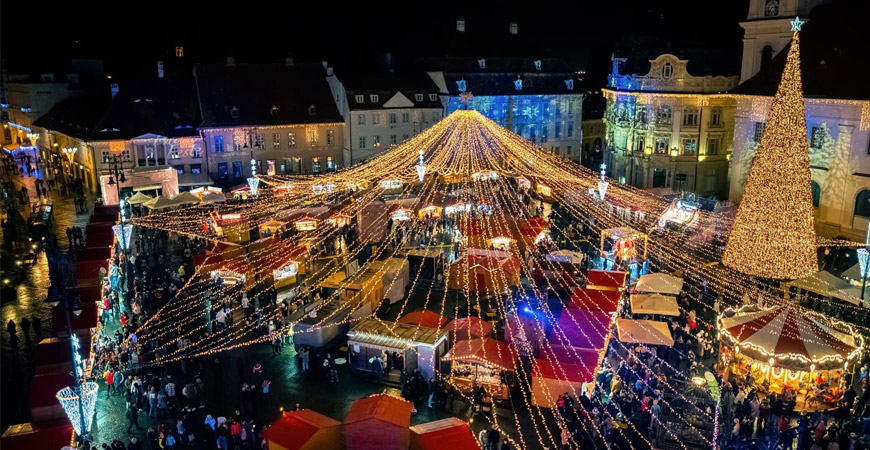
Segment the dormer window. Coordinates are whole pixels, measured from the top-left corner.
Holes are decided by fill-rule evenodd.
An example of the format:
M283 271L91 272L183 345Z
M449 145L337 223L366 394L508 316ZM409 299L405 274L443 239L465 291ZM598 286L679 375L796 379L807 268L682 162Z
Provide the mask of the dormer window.
M415 101L418 102L422 102L424 98L423 94L415 94Z
M370 101L373 103L378 103L379 101L379 96L376 94L371 94L370 97Z
M239 116L239 108L235 106L233 106L230 111L231 117L235 119L237 119Z
M485 69L486 67L486 59L484 58L478 60L479 68L481 69Z
M662 70L662 77L667 79L671 77L673 74L673 67L671 63L667 62L663 65Z
M360 94L361 95L355 95L355 99L356 103L363 103L364 101L364 95Z
M279 108L275 105L273 105L270 110L270 116L273 117L277 117L278 115L278 110Z
M312 116L316 115L316 107L313 103L312 105L310 105L308 109L309 115L313 115Z
M438 95L436 94L430 93L429 96L430 101L437 101L438 97Z
M566 79L565 81L564 79L567 89L569 90L573 90L574 88L574 80L572 79Z
M542 60L534 60L534 65L536 70L541 70Z
M514 80L514 84L516 92L517 91L522 91L522 83L523 85L522 79L516 79L518 80Z

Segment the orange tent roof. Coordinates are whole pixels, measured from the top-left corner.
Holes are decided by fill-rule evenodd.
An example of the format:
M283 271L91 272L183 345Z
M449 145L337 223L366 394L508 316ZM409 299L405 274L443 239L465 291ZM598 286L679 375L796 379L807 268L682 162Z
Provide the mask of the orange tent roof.
M476 316L469 316L463 318L455 319L446 324L443 328L448 331L455 332L468 332L471 336L480 337L490 335L494 329L494 326L489 322L483 320Z
M410 427L410 416L414 405L410 402L385 394L377 394L354 401L344 421L345 425L366 420L373 419L381 421L397 426L405 428Z
M268 441L273 442L288 450L293 450L301 448L321 429L340 426L340 422L312 410L304 409L298 411L286 412L264 431L264 436Z
M497 366L504 370L513 370L513 356L509 345L504 342L491 338L473 339L458 341L450 351L449 360L465 360L473 362L486 363Z
M399 323L409 324L432 328L442 328L448 321L446 318L438 314L428 310L421 311L416 311L407 314L398 320Z

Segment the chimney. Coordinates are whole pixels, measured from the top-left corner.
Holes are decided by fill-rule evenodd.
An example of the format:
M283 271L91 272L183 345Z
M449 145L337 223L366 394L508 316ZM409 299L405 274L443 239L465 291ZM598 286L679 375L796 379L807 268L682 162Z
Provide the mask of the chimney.
M518 24L516 21L512 21L510 24L510 34L513 35L517 35L518 33Z
M226 66L230 67L234 67L236 65L235 61L235 57L231 55L228 55L226 58Z
M118 95L119 91L119 84L117 83L111 83L110 86L111 94L111 98L113 99Z
M465 19L461 17L457 19L456 24L456 30L459 32L464 33L466 29L465 24Z
M333 76L334 72L334 70L332 66L328 66L326 69L326 76L329 77Z
M164 78L164 65L163 61L159 61L157 62L158 72L158 78Z
M289 67L293 67L295 65L294 56L290 54L285 54L285 66Z
M327 70L328 66L329 68L328 61L326 60L322 60L322 64L323 70Z

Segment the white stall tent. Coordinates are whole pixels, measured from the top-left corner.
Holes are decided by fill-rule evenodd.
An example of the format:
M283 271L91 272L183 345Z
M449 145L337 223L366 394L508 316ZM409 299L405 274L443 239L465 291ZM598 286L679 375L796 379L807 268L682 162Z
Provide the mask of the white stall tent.
M654 293L652 294L631 294L631 310L633 314L655 314L671 316L680 316L679 308L675 297Z
M663 273L655 273L653 274L642 275L639 279L635 287L635 291L646 293L656 293L677 295L681 292L683 284L683 279Z
M674 341L667 323L658 321L627 319L621 318L617 320L618 337L621 342L631 344L640 344L659 345L674 346Z

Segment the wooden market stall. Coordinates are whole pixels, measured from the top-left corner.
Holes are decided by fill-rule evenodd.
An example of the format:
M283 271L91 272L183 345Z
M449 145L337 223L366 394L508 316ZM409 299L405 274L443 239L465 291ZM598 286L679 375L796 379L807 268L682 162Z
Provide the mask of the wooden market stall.
M579 397L583 391L583 385L587 383L590 388L594 382L600 360L597 352L581 352L580 359L574 358L572 363L568 363L550 359L536 359L532 371L532 404L541 407L552 408L556 403L558 396L566 393Z
M513 382L513 374L514 370L513 357L510 346L504 342L491 338L478 338L469 340L457 341L442 361L450 362L449 377L451 384L465 392L472 390L474 384L481 385L490 396L501 399L507 399Z
M467 423L455 417L447 418L410 427L411 436L410 450L480 450L480 445Z
M286 412L263 431L263 436L267 442L268 450L305 450L336 449L342 447L342 423L309 409L303 409L298 411Z
M280 232L286 224L286 222L281 221L273 219L264 223L259 226L259 235L263 237L267 238L274 235L280 235Z
M613 318L613 313L596 310L590 310L574 308L565 308L557 321L557 325L550 337L550 341L563 345L569 345L574 347L598 350L607 347L611 334L611 325Z
M619 291L584 288L577 288L572 291L569 301L570 307L579 309L596 310L603 311L609 313L615 313L618 309L623 293Z
M447 334L442 330L405 323L400 323L385 321L373 318L368 318L356 323L348 333L348 347L353 350L354 355L349 362L352 369L362 371L370 372L373 368L370 362L371 358L380 358L385 351L389 357L395 353L403 356L404 366L396 369L406 371L410 373L419 368L426 381L435 375L437 363L447 350Z
M402 300L405 296L407 287L410 282L410 264L408 259L400 258L388 258L384 260L375 260L368 263L368 267L372 270L383 274L385 292L383 297L388 300L391 304Z
M344 303L352 305L365 305L373 311L379 307L383 298L383 275L369 268L360 272L353 274L349 279L343 271L336 272L318 285L324 290L323 295L325 298L335 290L339 290L339 298Z
M281 244L280 248L276 248L274 254L268 255L268 257L271 262L272 275L276 290L290 285L296 283L298 275L306 273L306 263L310 255L307 247L302 245L292 246L292 247L287 244Z
M587 275L587 288L591 289L608 290L616 290L621 291L625 289L629 274L628 272L618 271L610 271L590 269Z
M417 282L430 282L435 280L438 274L443 273L443 265L444 255L440 249L424 248L413 248L402 251L409 264L409 272L414 275Z
M347 450L407 450L410 444L410 417L414 407L413 403L385 394L377 394L354 401L344 421Z

